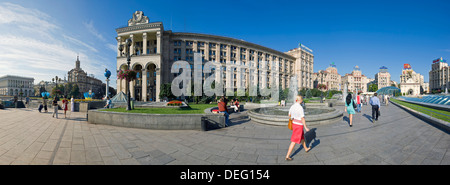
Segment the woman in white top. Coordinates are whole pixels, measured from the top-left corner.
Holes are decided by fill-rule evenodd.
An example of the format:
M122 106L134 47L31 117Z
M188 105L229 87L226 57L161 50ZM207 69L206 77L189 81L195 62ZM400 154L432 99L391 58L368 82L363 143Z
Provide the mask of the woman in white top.
M309 129L307 127L304 117L304 111L302 106L300 105L303 101L302 96L297 96L296 98L296 102L292 105L289 111L289 117L293 120L292 122L293 132L291 138L291 143L288 150L285 160L290 161L293 159L290 156L294 148L296 143L298 144L302 144L305 150L305 152L308 152L311 148L306 147L306 145L304 140L303 127L308 133Z
M74 98L72 95L70 102L71 100L71 112L74 112L74 107L75 101L74 103Z

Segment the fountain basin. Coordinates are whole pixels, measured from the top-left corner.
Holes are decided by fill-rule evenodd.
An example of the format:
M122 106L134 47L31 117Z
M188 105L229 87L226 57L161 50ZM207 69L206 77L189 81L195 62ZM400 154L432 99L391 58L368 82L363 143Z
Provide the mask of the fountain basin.
M258 108L250 110L248 114L252 121L264 124L279 126L287 126L288 122L288 117L289 107L265 107L263 108ZM330 124L342 120L343 114L343 110L331 107L321 106L307 105L307 107L305 110L305 119L308 126L315 125Z

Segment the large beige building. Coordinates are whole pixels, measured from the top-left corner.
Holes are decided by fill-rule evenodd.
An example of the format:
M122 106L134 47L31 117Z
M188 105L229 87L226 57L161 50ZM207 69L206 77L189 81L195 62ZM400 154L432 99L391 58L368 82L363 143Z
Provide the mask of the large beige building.
M34 96L34 90L33 88L34 78L25 77L10 75L7 75L0 77L0 95L13 96L20 96L21 91L23 97L30 96Z
M216 81L221 78L226 87L232 86L235 88L245 86L245 88L259 84L260 87L271 87L270 81L276 81L281 88L289 87L290 78L296 73L298 77L299 90L303 87L312 88L312 81L311 76L313 68L313 58L312 51L307 51L307 49L300 47L285 53L252 43L237 39L212 35L193 33L180 33L164 30L162 22L150 22L148 17L144 15L142 11L136 11L128 22L128 26L116 29L117 34L117 71L127 68L127 62L126 53L132 53L130 68L138 71L137 80L130 82L130 92L132 97L139 101L159 101L160 86L164 83L170 83L179 74L171 73L172 65L178 61L187 61L192 69L194 66L194 54L197 53L201 54L202 65L209 61L213 62L216 66L220 66L224 69L222 74L216 76ZM226 65L248 66L253 67L258 70L252 72L247 69L241 73L240 68L226 69ZM127 92L125 80L117 79L117 92ZM132 39L130 50L121 52L119 50L120 45L124 45L128 38ZM267 73L266 78L261 78L260 73Z
M298 85L299 89L306 88L310 89L314 88L313 85L313 77L314 55L312 54L312 50L300 44L302 46L297 48L292 49L286 53L294 57L295 59L294 73L298 76Z
M417 73L413 70L409 64L404 64L404 68L402 69L402 73L400 76L400 84L399 84L402 95L420 95L421 93L421 86L424 86L424 78L422 74Z
M349 92L360 92L365 93L367 92L367 88L368 78L364 75L362 73L359 67L357 66L355 66L351 74L346 74L342 77L342 81L341 85L343 89L344 88L346 83Z
M325 70L320 70L312 75L312 78L315 85L314 88L319 88L317 87L321 84L326 85L326 90L340 90L341 86L340 87L341 81L341 75L338 74L336 66L334 64L330 64L330 66Z
M78 56L77 55L77 59L75 62L75 68L71 69L68 73L68 82L71 83L76 84L79 88L79 92L82 94L90 91L101 97L100 95L103 94L105 86L102 85L102 81L98 79L91 75L89 75L80 67L81 63Z
M384 66L383 66L381 67L380 67L379 71L380 72L375 75L375 80L379 90L380 88L391 86L391 76L389 72L388 73L388 68Z
M430 72L429 73L429 89L432 90L438 90L445 91L446 88L450 90L450 67L449 67L447 62L442 57L433 61L432 67Z

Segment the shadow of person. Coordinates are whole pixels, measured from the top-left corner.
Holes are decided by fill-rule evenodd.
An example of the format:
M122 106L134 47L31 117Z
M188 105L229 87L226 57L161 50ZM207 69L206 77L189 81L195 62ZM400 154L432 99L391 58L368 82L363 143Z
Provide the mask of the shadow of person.
M350 123L350 120L348 116L343 116L343 121L349 123Z
M373 122L372 117L370 115L364 114L362 115L367 118L369 121Z
M312 149L318 145L320 144L320 139L317 139L317 135L316 132L317 128L313 128L309 130L310 131L304 133L305 143L308 148L309 146L311 150ZM299 145L301 146L290 156L295 156L303 147L303 145Z

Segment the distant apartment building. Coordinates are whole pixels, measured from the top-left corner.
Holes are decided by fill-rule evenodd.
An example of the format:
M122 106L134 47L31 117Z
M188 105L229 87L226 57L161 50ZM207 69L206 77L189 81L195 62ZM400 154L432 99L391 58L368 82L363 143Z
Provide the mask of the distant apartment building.
M327 88L323 90L340 90L341 78L341 76L337 71L336 65L333 63L325 70L320 70L316 73L313 73L312 77L314 84L314 88L318 88L320 84L327 86L325 87Z
M402 69L402 73L400 76L400 85L399 83L400 89L402 94L407 95L420 95L423 91L424 81L424 77L420 74L415 72L412 68L410 64L404 64L404 68Z
M351 74L346 74L343 76L342 77L341 84L342 88L344 88L346 84L347 86L348 92L353 92L355 93L360 92L364 93L367 92L367 88L368 78L364 75L362 73L359 67L357 66L355 66Z
M445 91L446 88L450 90L450 67L449 67L447 62L442 57L435 60L433 60L431 71L429 73L429 89L432 90L438 90Z

